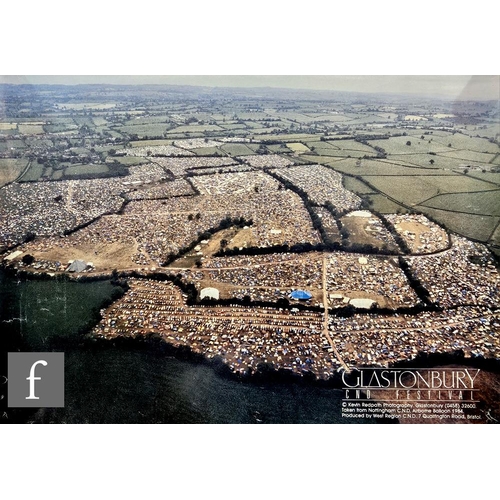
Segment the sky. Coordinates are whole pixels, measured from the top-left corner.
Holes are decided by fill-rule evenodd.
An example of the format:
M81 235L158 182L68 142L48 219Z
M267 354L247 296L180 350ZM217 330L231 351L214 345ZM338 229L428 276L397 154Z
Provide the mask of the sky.
M321 90L346 91L374 93L398 93L466 100L500 100L500 76L496 75L481 76L437 75L428 76L422 75L411 76L407 75L373 76L309 75L225 75L187 75L151 76L139 75L125 76L115 75L105 76L79 75L63 76L15 76L0 76L0 83L23 84L89 84L97 83L120 84L162 84L219 87L264 87Z

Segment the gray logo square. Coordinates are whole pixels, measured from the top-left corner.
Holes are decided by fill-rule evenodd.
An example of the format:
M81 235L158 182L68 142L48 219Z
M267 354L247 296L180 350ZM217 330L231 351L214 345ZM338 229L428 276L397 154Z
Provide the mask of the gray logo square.
M24 353L8 353L8 407L27 408L37 408L64 407L64 353L39 353L28 352Z

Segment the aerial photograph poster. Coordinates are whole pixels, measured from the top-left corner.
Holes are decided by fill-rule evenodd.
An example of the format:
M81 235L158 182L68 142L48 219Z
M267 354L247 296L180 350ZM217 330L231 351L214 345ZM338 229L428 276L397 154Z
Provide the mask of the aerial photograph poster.
M72 76L0 76L0 424L500 424L500 76Z

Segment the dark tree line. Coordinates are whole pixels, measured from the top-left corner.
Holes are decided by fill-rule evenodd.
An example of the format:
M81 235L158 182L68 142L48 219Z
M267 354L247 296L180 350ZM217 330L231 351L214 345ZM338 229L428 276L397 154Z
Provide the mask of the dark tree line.
M218 226L209 229L199 234L197 239L192 242L187 246L182 248L176 253L170 253L161 265L162 267L166 267L174 261L183 256L194 249L194 247L204 240L210 239L215 233L233 226L240 228L247 226L251 226L253 222L252 218L248 220L243 217L233 218L227 216L220 222ZM198 214L194 217L201 218L201 214Z

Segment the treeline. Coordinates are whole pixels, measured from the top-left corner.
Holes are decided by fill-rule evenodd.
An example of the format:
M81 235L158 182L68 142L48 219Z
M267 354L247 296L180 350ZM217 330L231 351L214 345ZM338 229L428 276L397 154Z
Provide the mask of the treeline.
M319 216L315 213L314 207L319 205L313 205L305 191L288 180L283 178L277 174L265 168L266 173L274 178L286 188L296 193L302 200L312 222L313 228L319 232L324 245L335 244L330 239L324 229Z
M430 300L429 291L425 288L421 282L411 271L410 265L408 263L404 258L405 257L399 256L398 261L399 265L402 270L407 278L410 285L413 289L417 295L420 300L426 305L430 307L436 307L436 305Z
M221 257L241 255L251 256L272 254L277 253L303 253L315 251L321 251L327 248L323 243L316 244L314 245L308 242L304 243L299 243L292 245L285 244L266 247L257 247L253 246L240 249L238 247L221 249L213 255L216 257Z
M124 199L123 203L118 211L109 211L102 214L90 220L76 226L70 229L63 230L63 236L68 236L86 227L100 219L101 217L109 215L122 215L125 208L129 201Z
M395 228L393 224L386 219L381 213L376 212L372 210L373 213L378 217L382 224L389 232L393 237L399 247L404 254L411 254L412 252L407 242Z
M232 306L236 305L244 307L278 308L290 310L294 308L303 311L322 312L323 308L318 306L314 306L298 303L290 303L288 299L282 297L274 301L252 300L250 296L247 295L242 298L215 299L207 297L201 300L197 301L197 305L218 306Z
M297 302L290 302L287 298L281 297L275 301L252 300L250 296L246 295L242 298L215 299L207 297L201 300L194 298L191 293L188 305L226 306L259 307L265 308L296 309L300 311L307 311L321 313L325 312L323 306L315 306ZM424 311L442 311L442 308L434 304L424 304L422 303L415 306L397 308L395 309L386 307L382 308L375 304L371 307L367 309L363 308L357 308L350 304L341 307L333 308L328 308L330 316L349 318L357 314L362 315L392 316L395 314L417 315ZM179 274L177 280L176 285L179 281L183 287L190 286L183 282ZM182 290L187 293L186 289Z
M214 234L222 230L227 229L233 226L240 228L247 226L251 226L253 223L253 219L245 219L244 217L234 218L227 216L220 222L218 226L210 228L203 232L198 234L198 238L193 241L188 245L179 249L178 252L169 254L161 265L162 267L166 267L176 260L194 249L201 241L210 239Z

